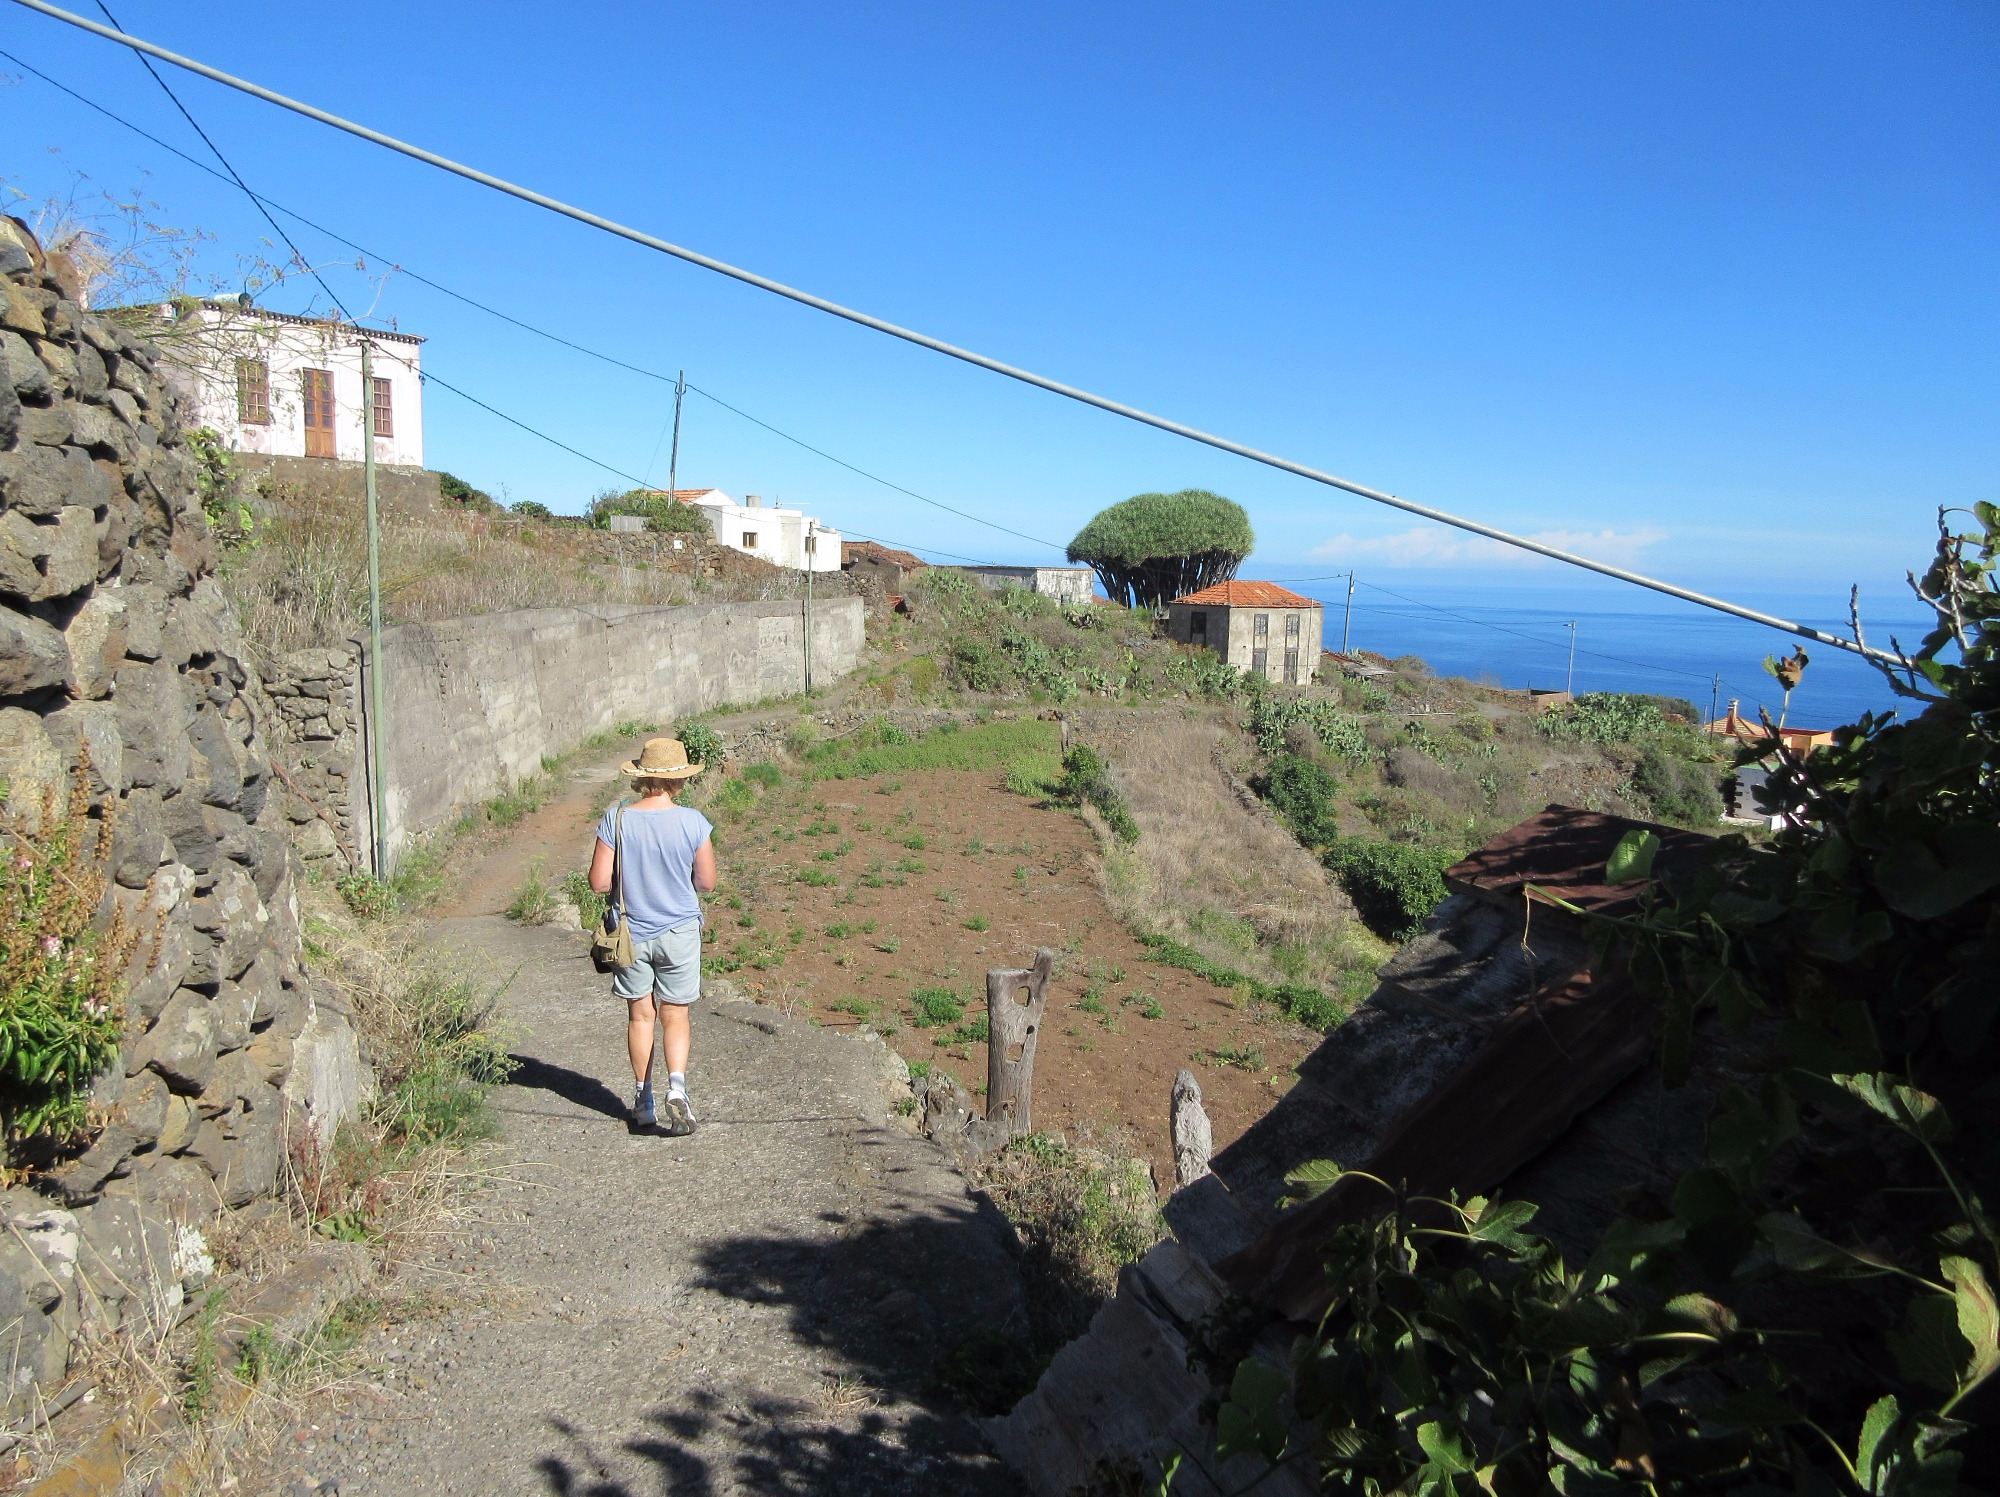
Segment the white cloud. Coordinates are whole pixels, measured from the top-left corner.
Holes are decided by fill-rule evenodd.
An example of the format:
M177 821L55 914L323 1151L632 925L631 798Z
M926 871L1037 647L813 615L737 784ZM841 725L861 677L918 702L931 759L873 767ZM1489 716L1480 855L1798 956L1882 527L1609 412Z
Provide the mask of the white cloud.
M1384 535L1368 536L1338 535L1313 548L1312 557L1331 560L1371 560L1392 568L1527 567L1554 565L1548 558L1483 537L1434 523ZM1651 527L1628 531L1607 528L1595 531L1558 529L1532 533L1528 539L1595 560L1630 568L1638 563L1647 549L1668 538L1665 531Z

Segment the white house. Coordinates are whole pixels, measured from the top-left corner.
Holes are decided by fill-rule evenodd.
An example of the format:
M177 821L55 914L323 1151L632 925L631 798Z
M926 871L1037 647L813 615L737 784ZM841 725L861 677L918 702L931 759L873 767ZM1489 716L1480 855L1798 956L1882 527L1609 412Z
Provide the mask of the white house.
M166 375L194 405L194 422L215 429L231 451L280 457L324 458L357 463L363 461L364 426L361 339L373 344L370 398L375 418L375 461L385 465L423 467L421 337L224 303L203 302L179 313L163 308L164 319L201 319L202 329L168 337L178 357L168 359Z
M673 489L671 498L702 509L718 542L781 567L818 572L835 572L841 569L843 539L840 533L796 509L765 506L760 495L749 494L740 505L723 489Z

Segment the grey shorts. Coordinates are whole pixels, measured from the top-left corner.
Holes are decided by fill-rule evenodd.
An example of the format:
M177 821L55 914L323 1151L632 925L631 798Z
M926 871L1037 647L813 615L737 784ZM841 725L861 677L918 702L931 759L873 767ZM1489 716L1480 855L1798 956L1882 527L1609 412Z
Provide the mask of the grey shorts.
M634 964L613 973L613 992L628 1003L651 996L658 1002L684 1006L692 1004L699 997L702 947L702 924L697 917L647 940L634 939Z

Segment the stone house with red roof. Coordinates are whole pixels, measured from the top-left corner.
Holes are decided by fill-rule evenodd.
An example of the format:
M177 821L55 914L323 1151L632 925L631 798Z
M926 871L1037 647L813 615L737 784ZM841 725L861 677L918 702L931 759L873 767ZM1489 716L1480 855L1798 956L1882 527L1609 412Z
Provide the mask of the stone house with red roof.
M1169 636L1176 641L1214 650L1226 662L1280 684L1305 685L1314 679L1322 651L1323 605L1270 582L1231 580L1177 598L1167 606Z

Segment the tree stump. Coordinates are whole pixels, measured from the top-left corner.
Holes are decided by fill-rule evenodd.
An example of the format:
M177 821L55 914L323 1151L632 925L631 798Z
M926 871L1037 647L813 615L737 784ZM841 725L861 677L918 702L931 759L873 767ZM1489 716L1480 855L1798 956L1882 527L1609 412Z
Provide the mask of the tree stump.
M987 994L989 1009L989 1059L986 1116L989 1121L1004 1124L1017 1134L1032 1131L1031 1096L1035 1047L1047 999L1047 988L1055 952L1041 947L1031 969L991 969L987 975Z

